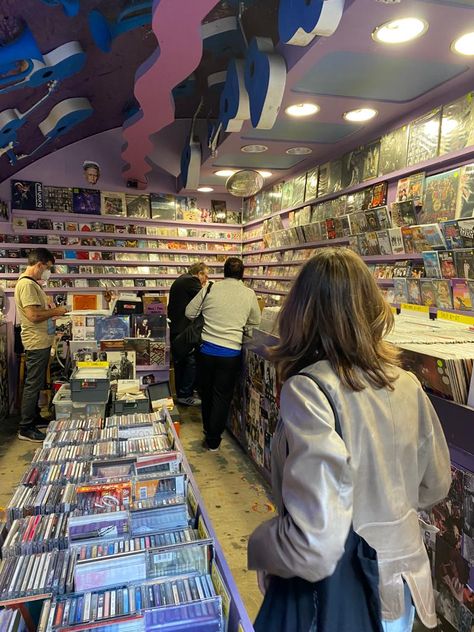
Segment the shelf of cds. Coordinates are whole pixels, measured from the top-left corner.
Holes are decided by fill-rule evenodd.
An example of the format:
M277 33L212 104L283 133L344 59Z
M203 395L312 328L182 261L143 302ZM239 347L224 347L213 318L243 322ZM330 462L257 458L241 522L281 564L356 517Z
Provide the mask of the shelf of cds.
M53 287L65 288L104 287L127 288L154 287L167 293L172 279L187 271L189 265L198 260L208 262L212 275L222 276L222 265L228 255L241 255L241 212L226 209L226 202L213 200L211 209L199 208L195 198L163 194L133 195L87 189L43 186L40 182L11 180L11 220L4 223L0 243L0 286L11 291L25 263L28 250L36 246L45 246L53 252L57 261L56 272L58 276L50 281L49 292Z
M164 409L158 412L129 415L71 417L50 423L43 447L34 454L33 460L7 507L0 570L0 606L16 608L33 601L43 601L39 622L31 628L43 632L76 631L90 629L141 632L165 629L176 632L187 629L209 632L232 632L253 630L204 507L195 482L168 413Z

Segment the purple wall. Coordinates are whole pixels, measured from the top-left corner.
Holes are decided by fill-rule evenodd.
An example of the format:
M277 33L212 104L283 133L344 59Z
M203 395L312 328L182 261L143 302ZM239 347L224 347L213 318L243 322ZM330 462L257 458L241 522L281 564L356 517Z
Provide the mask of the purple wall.
M47 185L77 187L92 187L84 179L82 171L82 165L85 160L92 160L100 164L101 170L101 176L96 188L100 190L113 191L127 191L133 193L136 189L127 189L122 174L123 162L121 156L121 150L123 142L122 132L120 128L116 128L79 141L50 154L38 160L15 174L15 179L19 179L39 181ZM148 178L149 185L143 193L158 192L177 194L175 177L156 167ZM211 208L211 199L226 200L229 210L241 210L241 199L225 193L215 191L211 194L202 194L191 190L188 195L197 198L199 205L205 208ZM0 199L10 201L10 178L0 183ZM1 161L7 159L3 156L0 160L0 178L2 178ZM170 164L170 171L176 171L176 165ZM166 160L168 152L165 146L163 150ZM180 196L187 193L179 192ZM169 158L171 163L171 154Z

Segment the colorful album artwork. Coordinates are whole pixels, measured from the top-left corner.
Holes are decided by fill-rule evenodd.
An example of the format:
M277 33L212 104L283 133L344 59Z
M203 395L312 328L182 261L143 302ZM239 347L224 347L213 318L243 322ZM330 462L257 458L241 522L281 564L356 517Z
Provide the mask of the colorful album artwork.
M427 177L425 181L423 204L419 216L420 223L428 223L444 221L454 219L456 212L456 208L460 178L460 169L455 169L450 171Z
M100 214L101 204L101 196L100 191L91 189L77 188L73 188L73 212L80 214Z

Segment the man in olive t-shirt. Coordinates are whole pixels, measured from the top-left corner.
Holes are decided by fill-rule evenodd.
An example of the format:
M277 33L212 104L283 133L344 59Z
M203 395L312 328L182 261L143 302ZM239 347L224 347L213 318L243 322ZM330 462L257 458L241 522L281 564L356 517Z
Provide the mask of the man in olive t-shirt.
M41 425L46 425L45 420L41 417L38 402L40 392L44 386L51 348L55 335L55 326L53 318L64 315L68 309L64 307L51 307L48 298L38 281L49 279L54 262L54 257L50 251L44 248L40 248L30 252L28 256L28 266L17 282L14 295L18 315L21 326L21 339L25 349L26 365L26 374L21 406L21 417L18 438L34 442L42 442L46 436L37 429Z

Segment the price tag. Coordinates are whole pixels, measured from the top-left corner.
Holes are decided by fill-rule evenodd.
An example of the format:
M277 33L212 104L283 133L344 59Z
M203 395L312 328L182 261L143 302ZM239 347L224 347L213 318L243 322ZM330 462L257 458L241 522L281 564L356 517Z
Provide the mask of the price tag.
M109 366L109 362L97 361L81 361L77 362L77 367L80 368L108 368Z
M429 318L429 306L421 305L401 303L400 307L401 309L401 313L407 312L414 315L417 314L424 317L425 316Z
M397 313L397 308L393 306L390 306L391 308L392 313L396 315L398 312Z
M474 324L474 317L457 313L454 313L441 310L437 310L437 318L457 323L473 326Z

